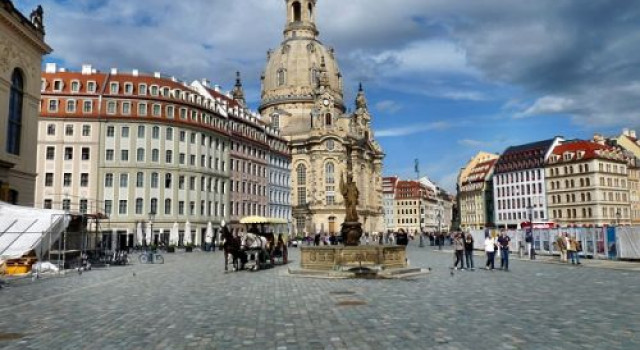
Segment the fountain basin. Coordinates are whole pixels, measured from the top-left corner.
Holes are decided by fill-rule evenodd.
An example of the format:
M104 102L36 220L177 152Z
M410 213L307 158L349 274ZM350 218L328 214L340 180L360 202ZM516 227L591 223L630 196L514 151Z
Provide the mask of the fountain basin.
M407 268L406 250L406 246L337 246L305 246L301 247L301 259L300 266L302 269L315 270L337 270L346 271L353 268L366 268L373 271L382 269Z

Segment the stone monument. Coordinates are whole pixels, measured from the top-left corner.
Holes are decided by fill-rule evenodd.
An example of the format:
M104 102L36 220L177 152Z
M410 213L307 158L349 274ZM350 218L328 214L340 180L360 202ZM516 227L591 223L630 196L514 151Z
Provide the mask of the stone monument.
M343 240L344 246L358 246L363 232L357 211L359 192L356 184L353 180L353 168L351 160L351 156L352 150L350 145L347 145L347 178L345 183L344 175L341 175L339 187L344 200L344 203L346 211L345 220L342 224L341 233Z

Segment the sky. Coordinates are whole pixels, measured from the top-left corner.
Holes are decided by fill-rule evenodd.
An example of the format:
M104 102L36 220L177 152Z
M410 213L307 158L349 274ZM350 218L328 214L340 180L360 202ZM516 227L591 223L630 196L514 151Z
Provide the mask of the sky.
M385 151L384 174L414 179L414 160L419 159L421 176L426 175L442 187L454 193L458 171L479 151L500 153L510 146L561 136L588 139L595 133L618 135L623 128L640 129L640 7L636 1L579 0L317 0L316 19L321 41L334 49L345 80L345 98L353 102L359 81L363 83L373 117L375 135ZM265 66L267 49L279 47L285 22L285 1L279 0L14 0L14 4L26 14L41 3L45 11L46 41L55 50L44 62L56 62L71 70L78 70L86 63L104 71L114 66L122 70L138 69L144 72L161 72L188 81L206 78L228 90L233 87L235 71L241 71L249 105L255 110L259 104L260 75Z

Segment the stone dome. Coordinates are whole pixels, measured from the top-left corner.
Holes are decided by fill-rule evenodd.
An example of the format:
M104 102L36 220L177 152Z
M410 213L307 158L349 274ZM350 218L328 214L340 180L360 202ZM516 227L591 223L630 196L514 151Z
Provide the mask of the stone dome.
M315 0L287 0L288 18L284 33L284 40L276 50L269 50L267 64L262 77L262 100L261 111L273 104L285 102L313 102L313 92L316 87L316 80L317 74L321 69L322 62L324 61L329 82L329 89L338 105L344 109L342 78L333 50L325 47L317 38L318 32L315 26Z

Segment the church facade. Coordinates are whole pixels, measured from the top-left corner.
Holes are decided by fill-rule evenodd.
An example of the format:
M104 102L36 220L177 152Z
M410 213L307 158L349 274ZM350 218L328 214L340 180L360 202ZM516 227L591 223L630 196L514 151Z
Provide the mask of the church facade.
M287 20L284 32L284 39L278 49L269 51L266 68L262 76L261 115L269 119L272 126L279 129L291 147L292 156L291 177L294 228L298 235L311 234L316 232L339 233L341 224L345 217L344 201L340 193L339 184L342 177L347 178L347 162L352 163L353 177L359 191L358 214L364 230L368 232L382 231L383 227L382 182L383 150L375 140L371 126L371 117L362 85L357 93L354 113L347 113L343 92L343 81L333 49L325 47L319 40L315 20L316 0L286 0Z

